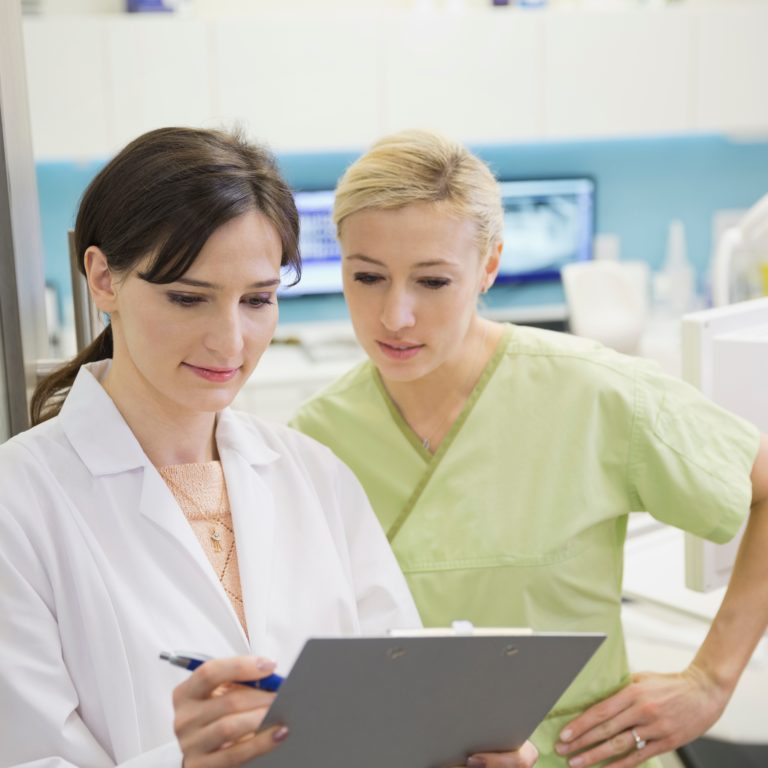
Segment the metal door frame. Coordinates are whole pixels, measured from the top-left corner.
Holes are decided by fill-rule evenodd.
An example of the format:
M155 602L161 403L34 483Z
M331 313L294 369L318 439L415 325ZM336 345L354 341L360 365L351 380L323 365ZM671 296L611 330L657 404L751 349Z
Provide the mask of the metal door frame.
M21 4L18 0L3 0L0 4L0 337L5 396L0 406L7 414L11 436L28 427L28 397L36 381L37 361L47 356L48 347L45 314L44 261L27 92L22 23Z

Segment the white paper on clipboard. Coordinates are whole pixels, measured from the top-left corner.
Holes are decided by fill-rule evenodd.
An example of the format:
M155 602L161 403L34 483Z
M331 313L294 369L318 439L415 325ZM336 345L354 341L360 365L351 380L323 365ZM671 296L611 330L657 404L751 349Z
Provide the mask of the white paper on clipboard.
M363 766L367 768L439 768L463 764L473 752L511 750L521 747L606 637L599 633L537 633L497 630L486 634L479 630L470 634L457 633L358 638L316 638L308 640L266 716L263 727L284 723L290 730L288 738L271 753L249 762L250 768L340 768Z

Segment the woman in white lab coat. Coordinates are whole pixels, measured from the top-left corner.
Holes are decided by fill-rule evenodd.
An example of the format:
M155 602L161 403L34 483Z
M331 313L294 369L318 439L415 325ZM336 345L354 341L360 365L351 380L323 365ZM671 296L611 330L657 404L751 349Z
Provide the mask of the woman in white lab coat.
M326 448L287 428L263 423L227 408L269 344L277 319L275 292L284 266L299 272L298 218L290 191L267 152L227 133L171 128L150 132L131 143L99 173L83 197L74 231L79 262L97 307L111 317L109 327L81 355L38 387L31 405L35 427L0 446L0 660L0 765L94 768L105 766L231 766L272 750L289 734L283 727L256 734L271 695L229 682L287 671L308 635L353 635L418 624L419 619L397 565L357 480ZM159 660L160 651L184 649L218 657L190 675ZM536 754L530 745L519 753L486 756L488 766L531 766Z

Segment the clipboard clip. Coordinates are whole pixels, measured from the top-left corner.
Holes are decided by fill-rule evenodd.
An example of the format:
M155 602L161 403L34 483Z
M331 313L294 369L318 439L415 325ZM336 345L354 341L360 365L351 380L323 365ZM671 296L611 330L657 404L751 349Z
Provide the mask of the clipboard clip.
M473 624L470 620L454 620L451 626L455 635L473 635L475 629Z

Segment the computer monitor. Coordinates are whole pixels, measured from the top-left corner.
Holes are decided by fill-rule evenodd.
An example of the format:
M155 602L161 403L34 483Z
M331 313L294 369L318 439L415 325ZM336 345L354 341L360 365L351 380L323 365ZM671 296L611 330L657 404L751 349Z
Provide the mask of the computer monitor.
M292 278L290 273L285 275L278 293L280 297L294 297L310 295L342 293L342 287L340 250L331 216L334 202L334 189L293 191L300 219L300 233L299 246L302 259L302 278L296 285L291 286Z
M497 283L506 283L560 279L560 267L567 263L591 259L595 224L595 182L587 177L569 178L501 180L500 185L504 215L504 246ZM277 295L287 298L311 295L340 293L342 289L340 251L331 219L334 197L334 189L296 190L294 194L300 218L300 250L302 257L302 279L293 287L287 274Z
M764 384L768 375L768 299L758 299L694 313L684 316L682 326L682 370L684 379L698 388L715 402L755 424L763 432L768 432L768 390ZM697 591L711 591L728 583L741 535L727 544L719 545L686 533L685 551L686 586Z
M569 263L592 259L595 227L595 181L588 177L570 178L501 180L500 184L504 214L504 243L497 283L507 283L552 280L559 280L561 267Z

